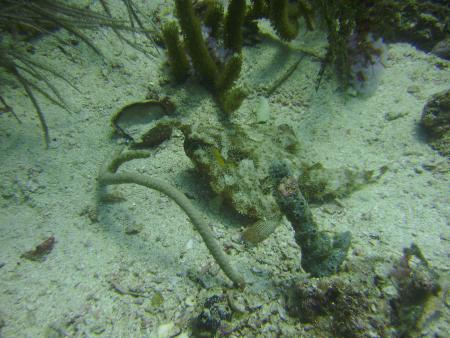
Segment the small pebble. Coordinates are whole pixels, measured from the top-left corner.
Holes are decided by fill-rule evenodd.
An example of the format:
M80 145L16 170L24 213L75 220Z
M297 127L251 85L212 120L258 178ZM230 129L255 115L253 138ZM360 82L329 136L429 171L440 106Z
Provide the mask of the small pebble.
M398 119L407 115L408 114L407 112L395 111L391 111L385 114L385 119L388 121L392 121Z
M138 234L142 231L144 227L143 224L132 224L134 225L130 225L125 228L125 233L128 235L134 235Z
M157 330L157 337L160 338L174 337L177 334L178 330L173 322L168 322L170 323L166 323L159 326Z
M407 92L411 94L415 94L420 92L420 87L416 85L411 85L407 88Z

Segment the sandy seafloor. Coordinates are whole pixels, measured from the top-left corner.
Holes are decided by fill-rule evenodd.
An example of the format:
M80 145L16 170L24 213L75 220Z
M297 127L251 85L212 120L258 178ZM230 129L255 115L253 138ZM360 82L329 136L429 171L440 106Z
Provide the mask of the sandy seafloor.
M21 125L8 113L0 115L0 206L0 320L2 337L76 336L81 337L141 337L189 335L189 320L198 314L206 297L230 286L229 282L214 263L186 215L178 206L160 193L130 185L111 188L125 201L102 206L96 222L96 180L101 164L117 149L118 140L112 140L111 115L124 104L144 99L149 90L169 95L177 102L177 95L193 97L197 104L190 106L184 102L176 108L181 112L208 107L213 115L218 111L209 93L194 83L168 90L164 51L158 57L150 58L124 44L109 30L88 33L106 56L104 62L82 43L67 49L73 60L62 54L53 38L45 37L35 42L35 59L46 62L73 82L79 92L57 79L52 79L74 112L68 113L39 96L39 101L47 119L51 137L51 148L46 150L34 110L22 89L18 85L2 86L2 95L22 120ZM305 153L312 160L333 168L356 166L370 170L388 165L388 171L375 183L370 184L338 201L312 206L314 216L323 229L352 232L353 240L348 258L378 256L391 261L401 256L402 250L413 242L419 246L432 267L441 274L444 285L448 285L449 263L449 183L448 162L427 144L419 126L423 105L432 94L448 88L450 81L448 62L404 44L391 44L378 88L370 97L343 97L329 72L317 93L313 88L320 63L306 56L298 69L269 100L271 113L268 123L288 123L296 130ZM202 212L222 244L231 247L230 259L249 284L239 299L255 312L246 334L264 337L305 335L303 324L286 314L281 280L299 267L299 251L288 222L284 222L270 238L255 248L244 246L239 239L242 224L216 204L207 184L198 177L183 150L181 134L177 134L153 151L149 159L132 161L127 167L138 172L163 178L186 193ZM251 92L241 109L250 109L263 85L276 78L300 56L295 46L314 47L322 36L309 33L290 43L291 50L275 39L244 49L245 61L242 80ZM42 263L21 259L21 254L33 248L51 235L56 238L55 248ZM421 333L426 337L444 336L450 332L448 318L440 316ZM130 235L124 229L141 224L145 225L138 234ZM120 289L134 291L135 295L121 294ZM199 284L193 276L200 275L204 282ZM56 32L64 39L69 39L65 32Z

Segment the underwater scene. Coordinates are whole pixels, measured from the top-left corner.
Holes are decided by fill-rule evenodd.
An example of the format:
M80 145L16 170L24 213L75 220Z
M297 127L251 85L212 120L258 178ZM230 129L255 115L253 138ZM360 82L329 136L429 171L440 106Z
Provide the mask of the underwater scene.
M372 337L450 337L450 5L448 1L401 0L0 0L0 338L21 337Z

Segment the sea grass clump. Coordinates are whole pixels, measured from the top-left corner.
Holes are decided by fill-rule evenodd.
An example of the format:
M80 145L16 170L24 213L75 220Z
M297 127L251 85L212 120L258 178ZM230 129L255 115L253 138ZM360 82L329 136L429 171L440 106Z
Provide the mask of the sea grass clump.
M100 1L105 12L97 12L76 4L68 4L60 0L0 0L0 56L0 68L6 71L2 75L10 76L22 86L33 105L38 117L44 136L47 148L50 142L49 129L40 103L35 94L39 93L53 103L68 111L68 106L57 88L52 82L52 78L57 78L64 81L70 86L76 89L74 85L62 74L54 70L50 65L35 60L32 54L27 51L28 43L33 39L43 35L53 36L58 42L63 51L66 43L53 33L59 29L63 29L74 38L83 42L101 57L104 57L91 38L84 34L83 30L88 29L92 30L107 27L113 29L121 39L135 48L143 50L137 45L122 35L119 31L142 32L151 38L150 31L143 26L137 14L136 8L131 0L122 0L132 21L115 19L111 16L107 2L104 0ZM135 22L139 23L136 27Z

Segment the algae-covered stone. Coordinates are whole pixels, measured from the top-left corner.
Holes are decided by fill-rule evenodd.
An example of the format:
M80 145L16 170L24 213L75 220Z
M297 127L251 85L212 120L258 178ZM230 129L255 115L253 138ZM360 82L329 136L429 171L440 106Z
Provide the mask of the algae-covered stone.
M421 123L429 138L430 145L445 156L450 155L450 89L434 94L423 108Z

